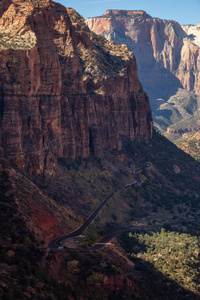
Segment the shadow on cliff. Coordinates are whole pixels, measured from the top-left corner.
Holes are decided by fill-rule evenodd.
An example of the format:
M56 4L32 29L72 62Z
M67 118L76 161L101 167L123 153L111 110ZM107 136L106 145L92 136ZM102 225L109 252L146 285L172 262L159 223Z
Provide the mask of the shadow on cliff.
M183 89L183 87L179 79L169 71L163 68L164 69L159 70L155 72L152 69L152 72L145 72L145 70L139 71L139 77L145 91L148 95L150 100L150 105L153 113L154 113L159 116L159 111L157 110L160 106L162 104L168 101L171 96L176 95L176 92L177 94L179 88Z
M153 113L159 116L159 112L156 111L159 107L161 103L161 98L165 103L172 96L176 94L179 88L183 88L183 87L179 79L169 70L163 67L161 68L158 63L155 59L152 52L152 45L146 43L146 52L142 54L142 49L138 47L138 44L127 35L125 35L125 29L120 31L115 28L102 34L105 37L109 38L109 40L113 41L117 44L126 44L129 49L133 52L136 58L138 69L139 78L143 87L144 91L148 94L151 108ZM181 46L182 48L183 43L179 46L179 50L177 56L176 55L177 65L180 60Z

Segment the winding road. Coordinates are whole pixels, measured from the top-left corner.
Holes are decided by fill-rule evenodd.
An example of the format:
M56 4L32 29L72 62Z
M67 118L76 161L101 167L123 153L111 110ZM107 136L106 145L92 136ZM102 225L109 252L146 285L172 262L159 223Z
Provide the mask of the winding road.
M137 229L139 228L144 230L145 228L146 230L149 229L162 228L164 224L154 225L145 225L146 224L142 225L132 226L130 228L121 230L119 231L114 232L103 237L90 248L86 249L89 250L97 250L103 248L107 243L107 245L111 243L108 243L115 237L116 237L122 234L122 233L129 232L132 230L134 230L136 227ZM180 222L173 222L168 224L171 226L177 226L181 225Z
M52 239L49 243L47 247L48 248L52 249L56 249L63 248L61 244L62 241L66 239L73 238L80 236L83 232L89 225L94 219L105 205L109 199L111 199L115 193L119 191L120 190L116 190L116 191L109 194L96 210L92 213L89 217L79 228L72 232L68 234ZM101 248L113 238L117 235L117 232L116 232L105 236L98 241L91 249L93 250ZM135 185L139 183L142 183L141 179L136 176L138 172L142 170L142 166L141 168L135 169L132 173L132 174L138 182L128 184L123 187L127 188L133 185ZM144 165L146 168L150 166L148 165Z
M60 242L61 243L64 240L68 238L74 238L81 235L83 231L84 231L97 215L110 198L112 198L114 194L114 192L112 192L101 204L89 217L78 229L66 235L61 236L57 238L51 240L48 245L48 246L46 247L55 249L61 246Z

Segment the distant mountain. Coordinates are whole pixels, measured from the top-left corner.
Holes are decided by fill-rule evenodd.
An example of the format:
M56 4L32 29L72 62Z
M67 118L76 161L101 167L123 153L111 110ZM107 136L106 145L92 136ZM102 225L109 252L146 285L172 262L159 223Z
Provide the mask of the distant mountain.
M91 30L106 37L109 41L113 41L117 44L126 44L133 52L136 57L138 67L139 77L145 90L149 95L154 120L154 124L162 133L167 130L176 129L187 130L193 130L200 125L198 124L200 104L200 23L196 26L187 25L182 27L175 21L169 21L151 17L143 11L132 11L108 10L103 16L87 19L86 23ZM188 128L187 121L193 119Z
M125 300L133 299L144 300L199 299L200 242L198 237L200 225L200 190L199 163L153 129L151 112L148 97L139 81L135 56L125 45L119 46L90 31L78 13L50 0L19 0L7 1L1 0L0 5L0 200L0 299L5 300L48 300L102 299ZM48 248L51 240L75 231L97 208L101 208L96 216L80 236L54 244L53 249ZM127 19L138 18L145 21L151 17L144 12L109 11L108 15L117 18L125 15ZM191 106L190 93L184 103L184 114L190 113L187 105ZM96 250L90 248L96 243L105 247ZM113 238L105 244L108 234ZM175 109L172 116L179 118ZM197 100L191 111L196 110ZM178 90L180 98L183 89Z

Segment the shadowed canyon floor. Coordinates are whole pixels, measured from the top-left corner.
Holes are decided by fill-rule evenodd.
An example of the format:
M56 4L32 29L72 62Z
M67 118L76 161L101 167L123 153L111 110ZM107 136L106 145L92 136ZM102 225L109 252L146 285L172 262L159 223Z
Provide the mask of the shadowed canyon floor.
M160 232L160 228L164 226L168 231L180 233L180 239L184 237L184 233L188 233L188 239L199 235L199 198L200 194L199 177L200 167L198 163L156 132L152 140L136 143L124 142L123 151L105 152L103 159L96 159L92 157L72 162L65 160L60 161L59 166L51 176L25 175L9 167L6 161L1 161L1 187L1 217L3 221L1 231L5 233L1 238L1 264L3 272L1 278L1 292L8 294L16 299L26 299L27 295L36 299L39 292L41 300L49 295L54 299L63 298L77 298L89 299L95 290L95 299L109 298L114 299L132 299L133 295L137 299L198 299L198 282L196 273L189 275L192 270L198 269L199 259L195 252L199 249L195 247L190 259L185 257L184 270L186 277L191 277L190 281L181 280L181 266L176 265L176 270L172 270L171 265L177 261L170 261L170 267L163 267L168 258L163 255L163 264L156 265L149 255L156 256L156 252L145 256L145 246L137 253L135 249L140 249L140 244L132 246L131 236L127 235L127 226L133 226L131 232L139 234L146 233L151 236L151 232ZM52 250L46 255L46 246L51 238L71 232L81 225L106 196L116 189L120 190L107 203L100 213L83 233L75 242L78 250ZM124 234L111 241L112 245L108 246L104 249L93 252L86 250L102 237L117 231L124 231ZM140 186L134 186L124 190L123 186L132 182L133 178L132 172L143 163L150 164L149 168L143 168L138 176L144 183ZM173 235L166 237L174 248L177 243L173 241ZM13 278L18 278L18 288L14 283ZM191 265L192 261L196 263Z
M0 269L0 297L4 300L48 300L103 300L125 300L129 299L156 300L200 299L200 281L198 272L200 268L200 245L199 241L200 227L200 164L154 130L149 101L139 81L135 56L126 46L119 46L91 32L80 15L73 10L48 0L32 1L0 1L0 162ZM179 26L175 23L166 23L175 42L181 42ZM56 242L59 249L48 249L49 241ZM55 239L70 235L74 238L68 242ZM143 12L139 12L145 23L150 17ZM156 28L154 25L151 36L156 37ZM109 242L106 247L101 248L101 243ZM162 25L161 21L150 20L154 23ZM191 100L189 94L184 106ZM167 51L163 62L167 63ZM79 236L72 235L78 229ZM170 55L170 64L175 63ZM192 72L198 82L197 73ZM181 87L178 91L180 97L182 92ZM193 76L188 73L187 80Z

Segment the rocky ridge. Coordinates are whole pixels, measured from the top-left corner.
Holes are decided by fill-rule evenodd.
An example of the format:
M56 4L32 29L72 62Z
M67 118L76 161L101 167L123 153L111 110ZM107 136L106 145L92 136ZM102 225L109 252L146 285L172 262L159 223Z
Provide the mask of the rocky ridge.
M100 157L104 148L121 150L123 136L131 140L144 136L148 137L152 135L152 120L148 97L143 90L138 78L136 59L126 46L117 46L92 33L85 24L83 18L73 10L51 1L24 1L16 0L11 2L6 1L1 2L0 35L0 60L1 64L0 81L0 154L23 170L30 172L52 172L58 158L63 157L74 159L78 157L88 157L91 153Z
M161 131L166 130L170 125L175 123L172 115L174 114L174 105L168 101L172 97L180 97L180 90L182 90L182 99L187 98L189 94L196 104L198 111L200 104L200 54L199 41L200 37L199 24L196 26L180 26L177 22L169 20L163 20L151 17L143 11L122 11L109 10L102 17L90 18L85 21L91 30L106 37L109 41L113 41L118 44L126 44L133 52L136 57L140 79L145 90L149 96L155 124ZM178 118L176 121L180 121L186 117L180 105L176 110ZM193 112L189 112L190 118L193 116ZM167 108L162 106L167 103Z

